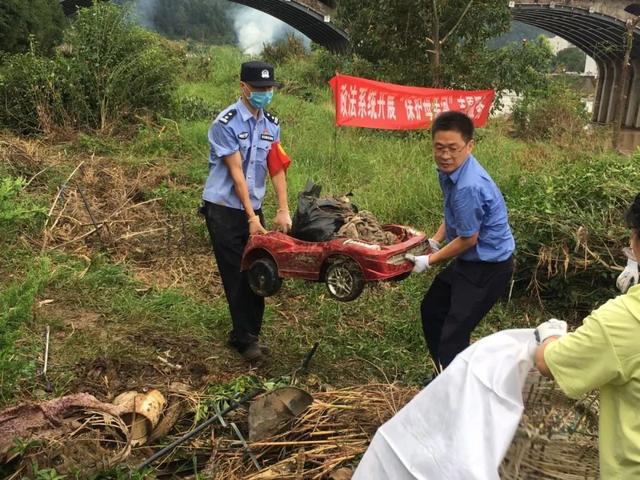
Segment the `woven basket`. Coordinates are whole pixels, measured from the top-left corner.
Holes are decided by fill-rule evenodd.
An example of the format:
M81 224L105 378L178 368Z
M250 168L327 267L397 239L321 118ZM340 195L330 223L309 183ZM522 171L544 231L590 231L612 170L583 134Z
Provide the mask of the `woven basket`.
M591 394L579 401L571 400L563 394L554 382L544 377L536 370L532 370L528 376L523 393L525 408L520 424L514 439L500 468L501 480L595 480L599 478L598 446L597 430L598 424L598 412L597 393Z

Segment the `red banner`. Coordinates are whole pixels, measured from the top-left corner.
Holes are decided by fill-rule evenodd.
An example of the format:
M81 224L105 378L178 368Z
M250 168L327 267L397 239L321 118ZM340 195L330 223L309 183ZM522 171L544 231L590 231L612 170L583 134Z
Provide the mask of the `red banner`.
M494 90L469 91L412 87L380 82L346 75L337 74L329 82L334 94L337 125L355 126L369 128L401 130L430 128L433 120L439 113L450 110L463 111L472 118L476 127L481 127L486 124L495 95Z

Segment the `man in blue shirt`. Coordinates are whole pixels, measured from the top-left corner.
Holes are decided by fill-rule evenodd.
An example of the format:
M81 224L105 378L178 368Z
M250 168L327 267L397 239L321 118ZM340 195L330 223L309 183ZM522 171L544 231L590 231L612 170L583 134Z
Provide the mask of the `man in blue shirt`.
M512 277L515 242L509 225L506 206L502 194L490 176L472 155L474 126L472 121L465 113L450 111L437 116L432 127L433 150L444 201L444 221L430 241L433 247L430 255L406 257L414 263L414 272L422 272L437 264L452 260L442 272L438 273L422 301L421 310L423 330L429 351L436 367L436 374L451 363L457 354L469 346L471 333L496 302L506 291ZM446 245L440 249L438 244L446 240Z
M242 63L240 77L241 96L239 100L222 111L213 122L208 132L210 148L209 161L209 172L203 192L203 210L231 316L232 328L228 343L247 360L256 361L268 350L258 342L264 311L264 298L257 295L250 288L246 273L240 270L242 254L250 235L266 233L261 207L266 192L267 157L270 150L280 139L280 128L278 119L264 110L272 99L274 86L280 85L275 80L273 67L269 64L258 61ZM281 169L271 176L278 204L277 214L274 220L274 228L286 232L292 227L288 208L285 169Z

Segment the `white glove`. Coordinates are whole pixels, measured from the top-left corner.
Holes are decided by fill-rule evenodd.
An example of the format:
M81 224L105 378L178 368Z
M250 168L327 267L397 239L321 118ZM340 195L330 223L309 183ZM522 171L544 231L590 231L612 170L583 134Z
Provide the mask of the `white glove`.
M412 254L408 253L409 254L405 254L405 259L415 264L412 270L415 273L421 273L430 268L429 259L429 255L424 255L416 256Z
M618 277L616 281L616 287L624 294L634 285L638 284L639 280L639 274L638 265L637 261L630 258L628 258L626 267L623 271Z
M292 221L288 209L278 209L276 216L274 219L274 230L286 233L290 231L292 226Z
M431 251L431 253L435 253L439 251L440 249L440 243L436 240L431 238L427 240Z
M542 344L545 340L551 337L557 336L559 337L565 335L567 332L567 322L562 320L551 318L551 319L541 324L535 329L534 333L536 340L538 344Z

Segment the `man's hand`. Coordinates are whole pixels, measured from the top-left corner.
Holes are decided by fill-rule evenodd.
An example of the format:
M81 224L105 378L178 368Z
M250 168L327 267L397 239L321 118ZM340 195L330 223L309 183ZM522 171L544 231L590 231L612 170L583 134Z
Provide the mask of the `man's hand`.
M276 216L274 220L275 231L280 231L286 233L290 231L292 226L292 221L288 209L278 209Z
M249 235L259 235L267 233L266 229L261 225L260 219L258 215L253 215L255 216L250 217L248 221L249 227Z
M639 280L639 274L638 265L637 261L630 258L628 258L626 267L623 271L618 277L616 281L616 287L624 294L634 285L638 284Z
M551 318L551 319L541 324L535 329L534 333L536 340L538 344L542 344L545 340L551 337L561 337L567 333L567 322L562 320Z
M414 256L413 254L407 253L404 258L414 264L412 271L415 273L421 273L430 268L429 255Z

